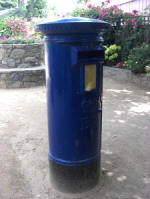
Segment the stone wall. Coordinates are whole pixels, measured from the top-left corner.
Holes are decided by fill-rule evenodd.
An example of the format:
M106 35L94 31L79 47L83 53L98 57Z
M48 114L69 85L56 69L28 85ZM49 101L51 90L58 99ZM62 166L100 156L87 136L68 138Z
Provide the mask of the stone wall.
M29 87L45 85L45 78L44 55L44 46L41 42L41 44L0 44L0 88L18 88ZM150 77L149 77L145 74L133 74L131 71L127 70L119 69L105 66L104 69L104 77L108 77L125 83L128 82L133 83L143 88L150 89Z
M108 77L112 79L120 81L124 83L125 83L129 82L134 84L142 88L146 89L150 89L150 77L147 76L147 74L135 74L133 73L129 70L120 69L116 68L108 67L104 66L104 77Z
M23 88L39 86L45 85L45 67L33 67L31 68L22 68L4 69L0 69L0 88Z
M44 47L42 43L40 44L0 44L0 68L28 68L32 67L43 66L44 64Z

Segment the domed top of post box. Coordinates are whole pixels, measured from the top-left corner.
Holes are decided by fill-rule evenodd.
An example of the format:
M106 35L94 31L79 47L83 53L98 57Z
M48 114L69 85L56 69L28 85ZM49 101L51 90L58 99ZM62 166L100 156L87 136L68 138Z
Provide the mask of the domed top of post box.
M64 35L75 34L96 34L101 32L105 29L108 29L110 26L110 24L106 22L99 20L87 18L78 17L80 18L74 17L71 18L63 18L55 21L51 21L44 23L43 23L36 25L36 31L48 36L49 35L59 35L66 34Z

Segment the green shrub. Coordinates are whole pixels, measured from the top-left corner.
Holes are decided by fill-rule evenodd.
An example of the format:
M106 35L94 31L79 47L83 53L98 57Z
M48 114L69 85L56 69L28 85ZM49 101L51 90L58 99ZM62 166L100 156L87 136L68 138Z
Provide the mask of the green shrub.
M27 36L28 36L29 33L27 21L21 18L10 17L10 19L9 17L5 23L5 25L9 28L10 34L9 38L10 37L17 38L23 37L23 38Z
M10 40L9 39L7 40L0 41L0 44L26 44L39 43L40 41L41 40L33 39L24 39Z
M34 27L36 23L31 17L30 22L28 22L24 19L17 17L6 17L8 18L0 19L0 43L8 44L9 43L32 43L39 42L43 37L41 34L34 31Z
M9 8L13 8L17 7L17 0L0 0L0 10L3 10Z
M87 7L83 6L75 9L74 10L71 15L73 16L88 17L100 20L103 20L110 23L112 26L108 30L104 32L103 37L106 45L110 45L115 44L119 46L121 46L121 50L122 62L126 60L127 60L129 54L131 49L140 45L144 42L146 43L150 43L149 34L150 36L150 27L147 22L145 17L137 10L133 10L129 13L125 12L122 10L116 5L111 6L109 0L108 0L101 2L99 6L91 5L93 4L88 4Z
M11 31L9 27L6 23L9 19L9 17L2 19L0 19L0 38L4 37L8 37L7 38L11 36Z
M46 17L47 15L48 9L47 0L35 0L34 3L34 5L32 1L28 1L27 4L27 6L22 9L21 17L22 16L26 18L29 19L32 17L41 17L39 18Z
M21 18L10 17L6 17L8 18L0 19L0 40L3 39L12 37L14 38L18 38L23 37L23 38L27 36L29 32L28 30L28 26L27 21Z
M145 69L146 72L148 77L150 77L150 66L146 66Z
M150 73L150 66L146 66L145 69L147 73Z
M145 43L140 46L141 47L133 48L130 52L130 54L126 64L126 67L132 71L132 72L137 73L141 73L145 72L145 66L148 64L150 64L150 45Z
M78 8L74 9L71 15L74 17L80 17L95 18L95 19L99 18L99 9L94 9L97 7L94 7L90 8Z
M116 45L117 44L114 44L107 47L106 45L105 56L105 64L108 65L112 65L116 64L119 60L120 55L119 54L120 50L121 52L121 47Z

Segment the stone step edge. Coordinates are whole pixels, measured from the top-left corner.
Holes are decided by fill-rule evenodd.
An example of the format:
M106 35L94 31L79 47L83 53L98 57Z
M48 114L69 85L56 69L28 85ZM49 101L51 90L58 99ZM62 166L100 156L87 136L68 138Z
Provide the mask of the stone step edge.
M104 66L104 77L105 77L116 80L117 81L119 81L123 83L131 83L143 89L149 90L150 88L150 77L145 73L139 73L135 74L129 70L125 69L109 67L108 66Z
M36 71L45 70L45 66L36 66L36 67L22 68L14 68L6 69L2 68L0 69L0 73L4 73L17 72L31 71Z
M27 88L40 86L44 86L45 84L45 67L43 66L38 66L40 67L22 68L4 69L0 69L0 88L5 89L22 88Z

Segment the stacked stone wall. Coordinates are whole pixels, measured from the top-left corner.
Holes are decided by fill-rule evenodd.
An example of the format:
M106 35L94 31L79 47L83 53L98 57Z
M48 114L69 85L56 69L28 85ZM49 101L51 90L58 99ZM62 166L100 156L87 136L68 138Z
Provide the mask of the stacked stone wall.
M42 43L38 44L0 44L0 68L7 68L5 69L14 68L28 68L32 67L43 66L44 64L44 47Z
M38 86L45 85L45 76L44 55L44 46L41 42L40 44L0 44L0 88L21 88Z

